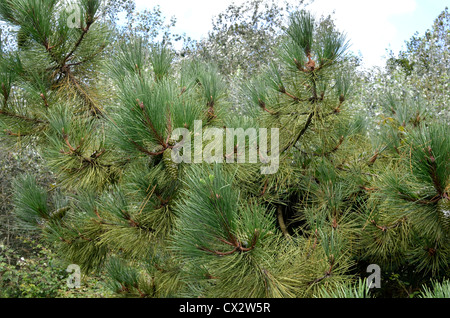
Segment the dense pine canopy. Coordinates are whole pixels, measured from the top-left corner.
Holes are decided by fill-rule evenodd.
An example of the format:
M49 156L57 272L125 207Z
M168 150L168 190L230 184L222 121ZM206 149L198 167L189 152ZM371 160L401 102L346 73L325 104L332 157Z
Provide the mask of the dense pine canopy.
M366 75L358 69L358 59L348 51L351 40L334 26L332 19L315 17L300 7L279 8L273 1L254 0L220 15L208 39L196 44L184 35L171 34L169 25L162 25L159 10L133 16L134 4L129 1L118 1L113 8L108 1L80 0L72 7L59 0L0 0L0 19L10 27L10 42L4 41L0 59L0 139L3 145L35 150L55 180L51 185L38 183L36 174L26 173L14 178L13 206L17 224L39 235L67 265L76 263L87 276L105 272L112 292L129 297L285 298L349 297L405 297L392 280L407 282L409 295L424 290L422 296L449 297L450 219L449 31L450 22L447 8L424 38L414 37L407 51L391 57L385 71ZM369 288L367 268L374 264L381 268L381 288ZM215 133L248 132L246 137L220 140ZM125 26L117 23L118 8L128 10L129 23ZM183 49L175 49L174 43L184 38ZM176 155L183 156L183 162L175 161Z

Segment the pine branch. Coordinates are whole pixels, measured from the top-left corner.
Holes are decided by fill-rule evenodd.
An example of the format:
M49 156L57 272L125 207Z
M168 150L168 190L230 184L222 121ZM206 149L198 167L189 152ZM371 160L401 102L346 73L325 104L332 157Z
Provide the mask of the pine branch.
M317 152L309 153L305 152L302 150L296 147L302 154L309 156L323 157L327 157L333 153L334 153L339 150L339 149L343 143L345 138L342 135L337 145L332 149L327 152L323 153L315 153Z
M270 109L267 109L265 102L260 99L258 99L258 104L262 109L263 111L268 112L268 113L274 115L272 114L276 114L274 112L269 110Z
M155 195L158 199L160 202L160 206L157 208L161 208L168 205L172 199L170 196L168 199L164 199L161 195L162 194L155 193Z
M46 124L49 123L45 121L40 119L27 117L25 116L9 112L5 110L0 110L0 115L3 115L9 117L18 119L32 123L39 124Z
M434 204L439 201L442 197L439 194L432 197L430 196L424 199L419 199L412 197L409 195L402 192L398 192L398 194L400 197L402 199L406 201L411 202L418 204L426 205L430 204ZM445 195L444 193L444 197L445 199Z
M368 165L371 166L373 165L378 158L379 157L379 153L377 150L374 155L369 159Z
M370 223L383 232L387 232L388 230L397 228L403 224L407 220L406 216L395 223L391 225L387 226L382 226L378 225L376 221L375 220L371 220Z
M232 250L227 252L223 252L211 250L205 247L198 247L200 250L205 251L209 253L214 254L220 256L225 256L230 255L234 253L239 249L236 247Z
M79 62L71 63L66 64L67 67L76 66L83 64L87 62L88 62L99 54L103 52L103 51L106 47L105 45L101 45L99 49L96 52L80 61Z
M82 32L78 40L77 41L74 45L73 49L68 53L62 61L61 65L65 65L67 62L76 51L81 44L85 36L86 36L90 29L91 25L95 22L97 18L93 18L95 19L88 19L86 23L86 27L81 27Z
M315 112L316 111L312 111L309 116L306 122L304 127L299 133L293 142L287 145L281 152L282 153L286 152L288 150L296 144L307 131L312 122Z
M284 87L281 87L279 90L279 92L289 97L295 101L296 102L298 102L302 100L296 96L295 96L288 92L286 90Z
M287 227L284 221L283 213L283 209L281 205L279 205L277 211L277 216L280 228L283 234L287 239L291 239L291 237L287 229Z
M441 198L447 198L448 200L448 195L444 190L442 187L439 177L437 173L437 167L436 160L433 155L431 147L428 147L429 158L427 158L428 163L430 167L430 174L434 187L438 194Z
M42 99L44 103L44 106L47 108L49 108L49 106L46 96L42 93L41 92L40 96Z
M261 197L264 196L267 190L268 186L268 178L266 178L263 189L260 195Z
M128 221L130 226L137 229L152 233L154 233L157 231L152 228L143 226L140 223L133 219L127 213L126 217Z
M312 285L317 283L331 276L334 265L335 260L333 255L331 255L330 260L330 266L328 270L326 271L324 275L314 280L309 283L308 284L308 285Z
M81 139L81 143L75 148L71 145L68 139L68 135L65 132L64 128L62 128L62 136L64 140L70 151L71 152L67 153L62 150L61 149L61 153L72 154L76 154L81 147L84 141L84 138Z
M65 208L61 208L51 213L49 217L51 218L49 219L61 219L70 209L70 207L63 207Z
M201 246L203 247L198 246L199 249L207 252L213 254L220 256L225 256L234 254L236 252L248 252L254 249L257 243L259 236L259 232L256 228L255 231L253 235L250 247L246 248L247 247L243 247L242 243L233 236L232 239L233 243L221 238L217 238L218 240L227 245L234 247L232 250L225 252L218 251L209 249L205 247Z
M94 210L94 212L96 215L97 219L92 218L91 220L95 223L101 225L115 226L118 224L114 224L109 222L102 218L98 212L98 210Z
M207 109L208 122L212 121L213 119L217 118L217 114L216 116L215 113L214 107L215 103L213 97L212 95L209 102L208 100L207 104L208 110Z
M4 98L3 105L3 109L6 109L7 104L9 99L10 93L11 92L7 90L5 85L2 81L1 86L2 90L2 94Z
M144 116L146 122L161 146L163 146L166 150L168 147L168 146L164 140L164 139L157 131L154 125L153 124L151 119L147 113L143 102L141 102L138 98L137 100L138 104Z
M318 243L318 229L316 229L314 233L314 243L311 249L308 253L306 257L308 260L309 258L313 252L317 247Z
M52 48L53 50L54 46L49 46L48 42L41 43L45 48L47 52L55 63L58 65L65 65L61 63L57 56L53 53Z
M169 108L167 111L167 137L165 143L167 145L167 149L169 147L170 139L171 136L173 131L172 116Z
M130 141L134 146L135 144L136 149L137 149L141 152L148 155L149 156L156 156L160 155L164 153L166 149L162 150L158 152L152 152L146 149L130 138L127 139Z
M95 162L102 156L106 153L106 149L97 150L92 153L90 157L86 157L81 154L79 150L81 149L85 140L84 138L81 138L79 146L73 147L69 141L69 137L65 132L63 127L62 129L62 136L65 143L69 149L69 151L64 151L62 148L60 151L61 154L70 155L75 155L79 157L82 161L82 162L92 164Z
M9 136L19 137L19 138L21 137L34 135L31 133L15 133L10 130L5 129L5 134Z
M98 117L103 117L104 115L103 113L98 107L94 101L89 95L83 88L71 72L69 68L65 68L66 72L65 73L68 77L70 82L72 83L76 90L78 94L84 101L88 106L90 109L93 116Z

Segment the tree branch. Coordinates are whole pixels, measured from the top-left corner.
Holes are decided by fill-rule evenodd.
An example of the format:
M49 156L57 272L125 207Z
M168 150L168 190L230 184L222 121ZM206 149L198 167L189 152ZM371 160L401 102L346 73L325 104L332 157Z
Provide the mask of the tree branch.
M0 110L0 115L3 115L9 117L18 119L29 122L37 124L43 124L47 123L46 121L35 118L31 118L21 115L12 113L5 110Z
M311 124L314 116L315 111L312 111L309 116L306 122L304 127L299 133L293 143L288 144L281 152L282 153L283 153L288 150L295 145L306 132Z
M81 28L82 32L79 38L75 44L73 48L66 56L63 60L61 64L61 65L65 65L67 61L68 61L78 48L81 44L84 38L89 31L90 28L93 23L94 23L95 19L91 21L87 21L86 27L84 29L83 27Z
M431 147L428 147L429 157L427 160L430 167L430 175L435 189L441 198L443 198L447 196L447 195L442 187L439 177L437 173L437 169L436 160L434 156L433 155Z
M298 148L297 148L302 154L306 155L310 155L314 156L319 157L323 156L326 157L333 153L337 151L343 143L344 139L346 139L342 135L338 143L334 148L327 152L320 154L322 153L315 153L317 152L309 153L305 152Z
M85 92L83 88L71 72L70 69L66 68L66 73L68 77L70 82L74 85L78 94L85 102L89 107L91 111L94 116L100 117L104 116L103 112L100 110L92 99L87 92Z
M164 139L157 131L145 109L144 103L137 99L138 104L143 113L146 122L153 133L155 137L162 146L167 149L168 147Z
M282 232L286 238L291 239L291 237L289 233L288 232L287 227L284 221L283 214L283 209L281 205L279 205L277 211L277 216L280 228Z

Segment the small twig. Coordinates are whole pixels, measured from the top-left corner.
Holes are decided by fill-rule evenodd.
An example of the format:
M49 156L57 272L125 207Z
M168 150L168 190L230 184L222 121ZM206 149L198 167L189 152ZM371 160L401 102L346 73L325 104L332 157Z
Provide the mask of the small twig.
M373 186L373 188L369 188L364 186L360 186L362 187L360 188L368 192L372 192L379 191L379 190L378 188L374 188Z
M309 116L306 122L304 127L299 133L294 141L286 146L285 147L281 152L282 153L283 153L288 150L297 143L304 134L305 134L312 122L313 117L315 112L313 111L312 111Z
M219 256L225 256L230 255L237 251L239 249L236 247L232 250L228 252L224 252L214 251L209 249L205 247L197 247L201 250L208 252L212 254L215 254Z
M93 19L87 21L86 26L85 28L81 27L82 33L79 38L75 44L73 48L66 56L63 60L61 64L64 65L65 65L67 61L68 61L78 48L81 44L84 38L89 31L89 30L91 26L95 21L95 19Z
M70 153L76 153L79 149L81 146L81 144L75 148L71 145L68 139L68 135L65 132L64 126L62 129L62 136L64 140L70 151ZM82 140L83 142L83 139Z
M153 188L148 194L145 200L141 206L139 210L139 212L138 214L140 215L146 206L153 194L157 186L155 185ZM147 192L149 191L151 184L150 184L147 190Z
M0 110L0 115L2 115L10 117L15 118L29 122L35 123L38 124L44 124L48 122L38 119L34 118L30 118L22 115L12 113L5 110Z
M291 94L284 89L283 89L279 91L292 99L297 102L301 100L298 97Z
M139 289L137 285L134 286L135 288L138 292L139 293L141 298L143 298L147 297L147 294L146 294Z
M268 179L266 179L265 182L264 187L260 195L261 197L264 196L267 190L268 186Z
M429 145L428 149L429 157L427 160L430 166L430 175L433 182L434 187L440 197L445 198L443 197L447 195L442 188L442 186L437 173L437 169L436 160L432 153L432 149Z
M335 256L331 255L330 265L329 269L325 272L324 276L321 277L316 279L309 283L309 285L312 285L321 281L331 276L334 264L334 257Z
M268 109L267 108L265 102L260 99L258 101L259 105L262 109L264 111L268 113L273 115L274 114L276 113Z
M42 93L41 92L40 96L44 102L45 107L48 108L49 108L49 106L46 96Z
M74 86L78 95L80 96L89 107L93 116L100 117L104 116L103 111L101 111L95 103L95 102L83 88L76 78L72 75L72 73L68 67L64 66L65 71L64 71L67 76L69 80Z
M314 241L313 245L311 249L308 253L306 257L308 260L309 258L314 250L315 250L318 244L318 229L316 229L314 235Z
M379 226L375 220L371 220L370 223L374 225L374 226L380 230L385 233L386 232L391 229L394 229L399 227L402 223L406 221L406 216L395 223L389 226Z
M141 152L150 156L157 156L163 154L166 149L164 149L158 152L153 152L149 151L130 138L128 138L129 141L135 145L136 149L137 149Z
M277 211L277 216L280 228L282 232L287 239L291 239L291 237L287 229L287 227L284 221L283 214L283 209L281 205L279 205Z
M137 99L138 104L144 116L145 120L149 126L149 127L160 144L161 145L165 148L167 148L167 145L162 136L160 136L152 122L145 108L144 103Z
M334 153L339 150L339 149L343 143L345 138L342 135L338 143L334 148L327 152L321 154L321 153L314 152L312 153L308 153L302 150L295 146L294 147L299 150L302 154L307 155L319 157L323 157L322 156L326 157L333 153Z
M205 247L201 247L197 246L198 249L220 256L224 256L231 255L236 252L248 252L254 249L257 243L259 236L259 232L256 228L255 231L252 237L252 239L250 247L243 247L241 242L238 240L233 236L232 239L233 242L228 241L222 238L217 238L219 241L234 248L231 251L223 252L209 249Z
M215 103L212 95L210 98L210 101L207 102L208 109L207 111L208 121L210 121L218 117L215 115L214 106Z
M5 130L7 129L4 130L6 135L10 136L19 137L19 138L24 136L28 136L32 134L24 133L15 133L9 130Z
M172 124L171 113L169 108L167 111L167 129L168 133L167 131L166 145L168 145L170 140L171 135L173 130Z

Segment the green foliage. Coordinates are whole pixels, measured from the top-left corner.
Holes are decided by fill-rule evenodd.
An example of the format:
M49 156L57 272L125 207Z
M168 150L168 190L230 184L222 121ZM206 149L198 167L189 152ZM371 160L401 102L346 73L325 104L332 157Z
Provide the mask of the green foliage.
M163 20L157 8L147 17L133 14L128 1L119 3L127 8L130 31L122 36L112 31L119 29L103 15L115 20L115 9L108 13L100 1L80 0L81 25L71 29L67 24L68 13L59 1L22 0L0 2L0 18L19 29L20 46L0 59L1 96L0 125L5 139L36 147L57 180L51 186L42 184L30 173L15 178L14 211L21 223L39 231L65 262L79 265L85 274L107 275L107 285L113 293L126 297L288 297L363 298L382 294L415 296L419 286L431 279L446 277L449 272L449 195L450 131L446 121L436 120L435 108L429 108L427 98L398 83L381 87L366 110L359 105L357 68L345 34L338 32L330 19L317 19L305 11L290 11L286 26L281 26L282 14L273 2L255 0L241 6L232 6L219 18L209 39L198 47L197 53L182 59L172 47L170 27L150 31ZM222 163L177 162L173 156L188 138L207 140L207 128L229 132L233 129L266 128L271 132L266 149L262 143L257 148L257 162L240 162L253 145L235 135L223 154L215 153ZM368 292L365 279L365 265L378 263L389 276L387 291ZM234 56L226 53L227 65L221 53L237 37L247 49ZM20 274L25 286L19 295L32 296L45 285L34 288L26 274ZM279 154L275 173L266 175L264 156ZM212 143L182 147L183 154L196 154L209 149ZM261 129L255 136L260 143L264 142ZM51 283L50 294L56 298L55 284ZM177 127L184 129L183 136L175 136ZM162 41L156 41L158 30L163 30ZM437 295L446 288L435 285ZM2 262L7 271L14 270Z
M320 294L320 298L354 298L352 299L361 298L371 298L369 290L367 286L367 282L360 279L354 284L346 284L342 286L336 290L331 292L325 290Z
M18 237L17 240L21 242L23 246L14 248L1 244L0 249L0 298L92 298L113 297L113 295L102 281L104 277L82 277L81 288L72 289L67 286L68 276L66 269L67 265L52 249L36 240L28 238Z
M25 176L23 177L19 177L15 182L15 195L14 201L16 208L16 214L20 221L27 226L32 227L39 227L39 223L40 219L49 219L50 214L47 203L47 195L46 191L38 186L35 179L31 176Z
M433 282L431 288L425 286L422 293L419 297L420 298L449 298L450 296L450 281L446 280L441 283L436 281Z
M448 201L447 197L449 162L448 151L449 143L444 136L448 136L448 126L440 123L434 123L428 126L417 128L405 136L402 143L405 145L397 164L393 165L390 170L384 171L379 180L380 192L373 197L378 199L378 207L373 214L375 218L371 221L376 227L380 222L377 218L390 225L380 227L383 233L380 238L378 250L384 254L383 259L389 254L397 256L390 259L399 261L406 256L410 263L416 265L417 270L426 272L431 271L435 273L448 270L448 251L446 247L448 243L448 217L441 207ZM370 249L368 253L373 253L376 249Z
M303 11L296 14L291 15L291 22L289 29L288 27L287 33L289 36L295 43L298 46L306 53L306 55L311 53L313 44L313 35L315 24L314 18L307 12Z
M212 21L212 28L207 38L198 43L196 50L189 50L195 55L217 66L221 74L228 76L240 74L247 79L256 74L276 56L274 50L278 46L284 27L284 19L289 16L290 12L294 11L303 5L303 1L299 1L295 6L286 1L282 2L271 0L254 0L236 4L230 4L227 9L216 16Z
M179 203L180 223L176 228L181 229L189 229L176 233L174 239L176 250L182 255L189 258L206 254L219 255L226 246L235 244L236 251L244 252L248 249L256 248L258 244L263 244L260 238L267 236L269 231L274 231L271 219L266 220L263 211L252 211L252 207L245 207L244 203L239 201L239 194L234 191L230 180L223 176L218 166L212 170L195 170L189 171L189 178L186 182L188 191L184 193L185 199ZM204 246L207 241L208 246Z
M118 41L126 41L136 38L140 38L149 43L155 43L159 42L165 46L172 47L181 41L183 46L186 50L196 44L185 34L180 34L174 33L173 29L177 22L176 17L172 16L168 22L159 5L157 5L150 9L145 9L141 11L137 11L135 1L130 0L114 1L111 0L104 4L104 10L117 19L117 12L121 9L126 11L126 22L119 25L116 21L115 26L117 31L115 35Z
M163 46L158 44L153 46L150 52L150 62L152 66L156 81L160 81L167 76L171 68L173 59L173 54L170 50Z
M398 75L402 77L403 86L410 85L413 89L421 94L424 100L428 102L427 108L434 110L432 116L440 117L449 120L449 91L448 87L450 72L449 64L450 58L450 41L448 35L450 28L450 15L447 6L435 20L431 28L421 35L417 33L412 36L410 40L406 42L406 50L398 52L397 57L393 51L387 65L388 74Z
M25 258L15 250L3 245L0 246L0 298L54 298L60 296L61 291L65 289L67 274L62 264L51 250L33 241L27 243L33 245L33 256Z

